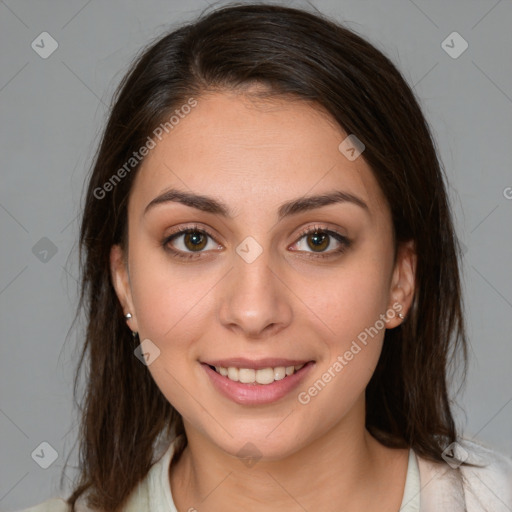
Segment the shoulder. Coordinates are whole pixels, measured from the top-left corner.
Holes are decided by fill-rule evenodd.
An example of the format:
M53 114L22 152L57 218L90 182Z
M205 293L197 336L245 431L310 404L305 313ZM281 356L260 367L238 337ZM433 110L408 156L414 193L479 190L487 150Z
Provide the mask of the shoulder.
M71 508L64 499L60 498L52 498L33 506L16 512L69 512Z
M155 457L148 473L135 487L132 491L126 503L122 508L123 512L139 512L147 510L155 510L159 509L162 498L161 483L163 479L162 475L166 474L170 458L174 452L179 443L174 441L169 444L162 443L158 444ZM60 498L54 497L36 505L14 512L71 512L71 507L64 498ZM96 512L86 505L86 495L81 495L77 500L75 506L76 512Z
M479 505L490 503L496 504L494 510L512 510L512 459L507 456L496 451L488 445L476 440L463 439L461 443L462 448L466 453L461 453L471 465L465 464L461 465L460 469L463 476L468 505L472 504L477 511Z
M494 466L495 467L499 467L508 472L512 471L512 458L506 455L500 453L490 446L478 440L472 439L462 438L460 445L467 451L468 461L473 461L478 464Z
M153 510L148 507L149 499L148 481L147 478L137 485L126 504L123 508L123 512L139 512L142 510ZM71 507L64 498L52 498L43 502L21 510L13 511L16 512L71 512ZM82 495L75 503L75 512L97 512L85 505L85 500Z
M512 459L479 441L463 438L444 452L444 462L433 462L417 456L421 479L422 491L422 500L427 506L425 511L436 510L465 510L469 512L504 511L510 512L512 508Z

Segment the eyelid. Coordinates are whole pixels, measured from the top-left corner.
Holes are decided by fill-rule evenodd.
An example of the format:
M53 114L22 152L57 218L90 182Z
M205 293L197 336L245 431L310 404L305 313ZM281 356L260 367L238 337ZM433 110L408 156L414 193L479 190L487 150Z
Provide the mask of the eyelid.
M202 227L197 224L192 224L188 225L184 224L180 225L174 227L171 232L167 234L164 238L167 241L173 238L173 236L178 236L184 234L189 231L195 231L206 234L212 238L217 243L219 243L216 238L216 237L210 229L206 227Z
M335 228L325 226L317 225L312 225L314 226L309 226L305 228L300 232L298 236L297 241L301 239L304 236L318 231L328 233L328 234L333 233L337 235L348 242L350 241L348 237L340 232Z

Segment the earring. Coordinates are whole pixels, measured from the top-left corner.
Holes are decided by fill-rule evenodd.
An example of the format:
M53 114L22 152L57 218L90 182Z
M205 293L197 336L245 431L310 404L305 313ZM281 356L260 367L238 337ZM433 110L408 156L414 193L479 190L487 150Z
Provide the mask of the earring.
M405 317L402 313L398 313L398 317L403 320Z
M132 318L131 312L130 314L129 312L124 315L126 320L128 320ZM133 338L136 338L138 336L138 332L132 331L131 330Z

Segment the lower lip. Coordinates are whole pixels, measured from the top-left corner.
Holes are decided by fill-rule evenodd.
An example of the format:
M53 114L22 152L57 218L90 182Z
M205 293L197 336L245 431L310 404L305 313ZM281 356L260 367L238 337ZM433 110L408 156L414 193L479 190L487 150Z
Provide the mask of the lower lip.
M201 363L216 389L222 394L239 404L246 405L255 405L272 403L284 397L299 385L307 375L315 363L311 360L293 374L282 379L266 385L256 384L246 384L233 381L228 378L221 375L204 363Z

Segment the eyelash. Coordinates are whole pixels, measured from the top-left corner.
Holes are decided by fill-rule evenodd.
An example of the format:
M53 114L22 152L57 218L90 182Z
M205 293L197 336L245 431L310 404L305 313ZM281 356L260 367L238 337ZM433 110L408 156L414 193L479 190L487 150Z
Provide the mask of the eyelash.
M314 258L328 258L345 252L351 246L351 242L348 238L334 230L323 228L320 226L314 226L303 230L298 236L296 243L309 234L319 233L326 234L333 238L341 244L339 248L323 253L307 252ZM183 229L180 229L168 236L162 241L163 248L171 253L173 257L186 260L192 259L196 259L201 256L201 252L192 252L188 253L171 248L168 243L182 235L190 233L198 233L206 235L215 240L214 236L207 230L196 225L192 225Z

